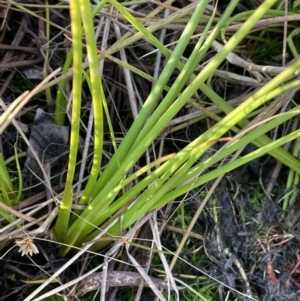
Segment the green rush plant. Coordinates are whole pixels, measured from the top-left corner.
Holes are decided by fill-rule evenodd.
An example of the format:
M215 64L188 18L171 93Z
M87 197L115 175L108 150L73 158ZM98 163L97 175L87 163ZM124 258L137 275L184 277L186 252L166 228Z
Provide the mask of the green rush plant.
M101 230L116 221L106 234L106 238L120 236L138 220L148 212L160 208L175 198L264 154L269 154L296 172L300 167L300 161L286 151L281 146L299 137L300 131L296 130L274 141L269 138L266 133L299 113L299 106L275 118L271 118L258 126L249 127L248 115L274 98L298 87L300 83L297 78L291 79L300 70L300 60L296 59L291 65L267 83L240 105L234 108L212 90L206 83L230 52L234 50L260 19L274 13L270 10L277 0L265 0L253 13L245 15L245 21L238 31L230 37L223 47L197 75L194 71L209 50L213 42L229 24L231 15L239 1L232 0L211 31L211 23L217 19L212 16L185 64L181 63L181 57L202 17L209 0L195 2L182 10L180 17L191 14L183 32L174 50L170 51L152 34L179 16L179 12L172 14L161 22L146 28L119 2L115 0L101 1L92 12L89 0L71 0L70 5L72 34L73 78L73 93L70 149L68 171L64 193L60 205L60 209L55 228L56 239L64 244L60 248L61 255L66 256L73 246L79 247L95 238ZM118 147L116 142L99 71L99 61L105 57L114 61L154 83L153 87L138 115ZM160 158L135 172L131 172L134 166L152 143L163 131L171 120L191 99L195 92L200 90L227 115L221 119L215 115L216 124L177 153ZM73 197L72 193L79 140L82 80L86 80L91 92L94 111L94 156L90 175L79 202L86 209L72 213ZM145 39L150 43L168 59L166 64L157 80L128 64L111 57L113 53L141 39ZM137 33L126 33L117 42L104 52L98 53L93 25L93 16L106 5L110 5L130 23ZM105 168L101 171L101 161L103 149L103 127L105 118L109 126L111 139L114 146L114 154ZM208 169L251 142L257 146L256 150L216 169ZM201 157L212 144L222 140L228 141L224 148L202 161ZM88 72L83 72L82 55L82 36L84 36L88 55ZM92 248L97 251L107 245L111 240L107 239L95 243ZM170 88L167 84L175 69L181 71ZM235 132L236 136L230 139L221 138L230 131ZM66 106L60 101L61 108ZM59 123L63 121L60 116ZM161 99L163 92L165 96Z

